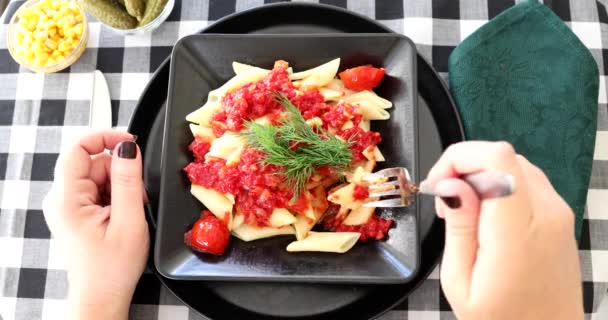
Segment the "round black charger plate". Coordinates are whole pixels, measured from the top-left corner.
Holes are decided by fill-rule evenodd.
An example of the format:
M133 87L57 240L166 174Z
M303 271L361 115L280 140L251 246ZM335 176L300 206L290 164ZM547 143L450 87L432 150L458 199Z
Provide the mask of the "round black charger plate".
M406 285L353 285L299 284L183 281L170 280L158 275L151 258L148 265L157 275L162 283L186 304L203 315L213 319L280 319L288 317L298 319L367 319L376 317L399 304L424 281L437 264L444 248L444 226L442 221L435 216L432 199L422 197L420 222L421 234L421 261L418 274ZM228 16L207 27L201 33L385 33L393 32L383 25L368 18L340 8L324 5L300 3L280 3L255 8ZM435 71L425 59L418 54L417 59L419 99L418 125L419 133L420 170L423 178L447 145L464 140L462 125L454 104L445 85ZM166 59L157 69L136 106L128 131L137 135L144 161L144 178L150 202L146 210L152 238L154 234L160 182L160 163L170 60Z

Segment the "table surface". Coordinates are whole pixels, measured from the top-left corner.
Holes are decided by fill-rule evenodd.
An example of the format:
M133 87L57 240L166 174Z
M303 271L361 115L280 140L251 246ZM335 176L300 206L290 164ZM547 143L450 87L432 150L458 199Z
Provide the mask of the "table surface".
M96 22L91 22L88 48L78 62L64 72L46 75L30 73L13 62L6 48L6 23L21 1L11 2L0 22L0 319L59 319L65 306L67 283L63 264L43 217L40 203L51 185L53 168L59 152L88 130L89 100L92 88L92 71L99 69L105 74L109 85L113 111L113 125L124 130L139 96L154 70L170 53L173 45L179 38L197 31L225 15L274 1L252 0L178 0L170 18L152 35L127 37L116 35ZM608 287L608 204L608 129L606 78L608 70L608 33L608 16L603 5L593 0L544 0L545 4L552 8L572 29L592 53L598 64L600 72L599 117L593 168L579 254L583 272L584 304L588 319L600 319L594 313ZM445 79L449 54L464 38L494 16L519 1L511 0L415 0L410 1L358 0L321 0L320 2L344 7L382 22L397 32L407 35L416 43L418 51L432 63ZM200 315L180 303L150 272L143 275L135 293L130 319L203 319ZM455 319L440 289L437 269L416 292L394 310L384 315L381 319Z

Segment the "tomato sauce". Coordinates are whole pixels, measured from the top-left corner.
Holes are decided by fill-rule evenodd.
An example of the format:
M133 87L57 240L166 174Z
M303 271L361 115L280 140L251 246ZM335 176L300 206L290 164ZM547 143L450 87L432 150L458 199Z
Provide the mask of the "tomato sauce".
M281 92L292 100L296 95L296 91L289 78L289 74L284 67L277 67L272 70L264 79L258 82L247 84L236 90L225 95L222 100L223 109L212 117L212 122L214 130L219 131L218 129L233 131L238 131L242 129L244 121L257 118L265 115L273 111L282 109L270 93L275 92Z
M183 168L191 182L208 188L212 188L223 193L232 193L235 197L236 210L244 214L246 223L262 226L268 225L268 220L274 208L285 208L293 193L283 184L284 178L279 172L279 167L272 165L264 165L260 163L265 154L253 149L245 149L241 155L241 160L237 165L227 166L224 159L213 159L206 162L192 162Z
M385 238L389 229L392 226L393 220L380 218L374 214L370 218L365 224L359 225L344 225L343 221L346 216L340 217L337 214L339 206L331 203L326 216L321 223L321 224L325 230L340 232L357 232L361 234L359 241L365 241L372 239L380 240Z
M325 128L331 128L338 129L342 127L347 121L351 120L354 126L358 126L362 118L361 112L353 106L344 102L340 102L335 106L329 109L327 112L323 114L321 118L323 121Z
M201 139L197 137L189 146L189 150L191 151L195 158L196 163L197 162L204 162L205 160L205 155L209 152L211 145L208 141Z
M356 200L363 200L368 198L369 197L369 193L367 188L364 187L359 185L355 185L354 191L353 194L353 198Z
M357 126L351 128L340 131L336 134L344 139L344 140L353 142L350 148L353 155L352 163L354 164L363 161L367 161L367 158L363 155L363 151L370 146L374 146L381 142L381 138L380 133L371 131L367 132Z
M359 241L363 242L372 239L381 240L385 238L387 233L393 222L393 220L389 219L384 219L379 217L373 214L366 223L362 225L358 225L354 226L341 224L332 231L341 232L359 232L361 235Z

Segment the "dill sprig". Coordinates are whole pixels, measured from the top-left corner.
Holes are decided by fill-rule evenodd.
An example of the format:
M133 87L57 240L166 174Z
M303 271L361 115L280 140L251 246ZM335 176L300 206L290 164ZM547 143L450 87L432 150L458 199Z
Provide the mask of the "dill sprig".
M305 185L314 173L316 168L325 166L341 170L349 164L352 158L352 154L349 148L351 143L340 140L334 135L328 134L319 128L316 131L308 125L300 112L285 95L277 93L274 100L286 109L286 117L278 124L280 126L264 125L251 121L245 123L246 129L239 134L245 136L248 145L253 148L265 153L264 163L281 166L282 172L286 177L286 183L293 186L295 199L305 189Z

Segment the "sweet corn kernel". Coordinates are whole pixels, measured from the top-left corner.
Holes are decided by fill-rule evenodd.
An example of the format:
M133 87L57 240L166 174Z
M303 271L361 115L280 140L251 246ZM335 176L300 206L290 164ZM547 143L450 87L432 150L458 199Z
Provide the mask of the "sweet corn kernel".
M84 32L84 17L78 6L73 1L57 0L43 0L38 3L21 9L18 14L17 31L14 38L17 44L15 52L16 56L36 66L41 67L60 62L77 47Z
M73 29L74 34L78 36L81 36L83 31L83 26L80 22L79 24L75 25Z
M60 42L57 48L58 50L58 51L62 52L66 52L72 48L64 42Z
M44 43L46 47L47 47L53 50L57 49L57 43L54 41L50 39L46 39Z

